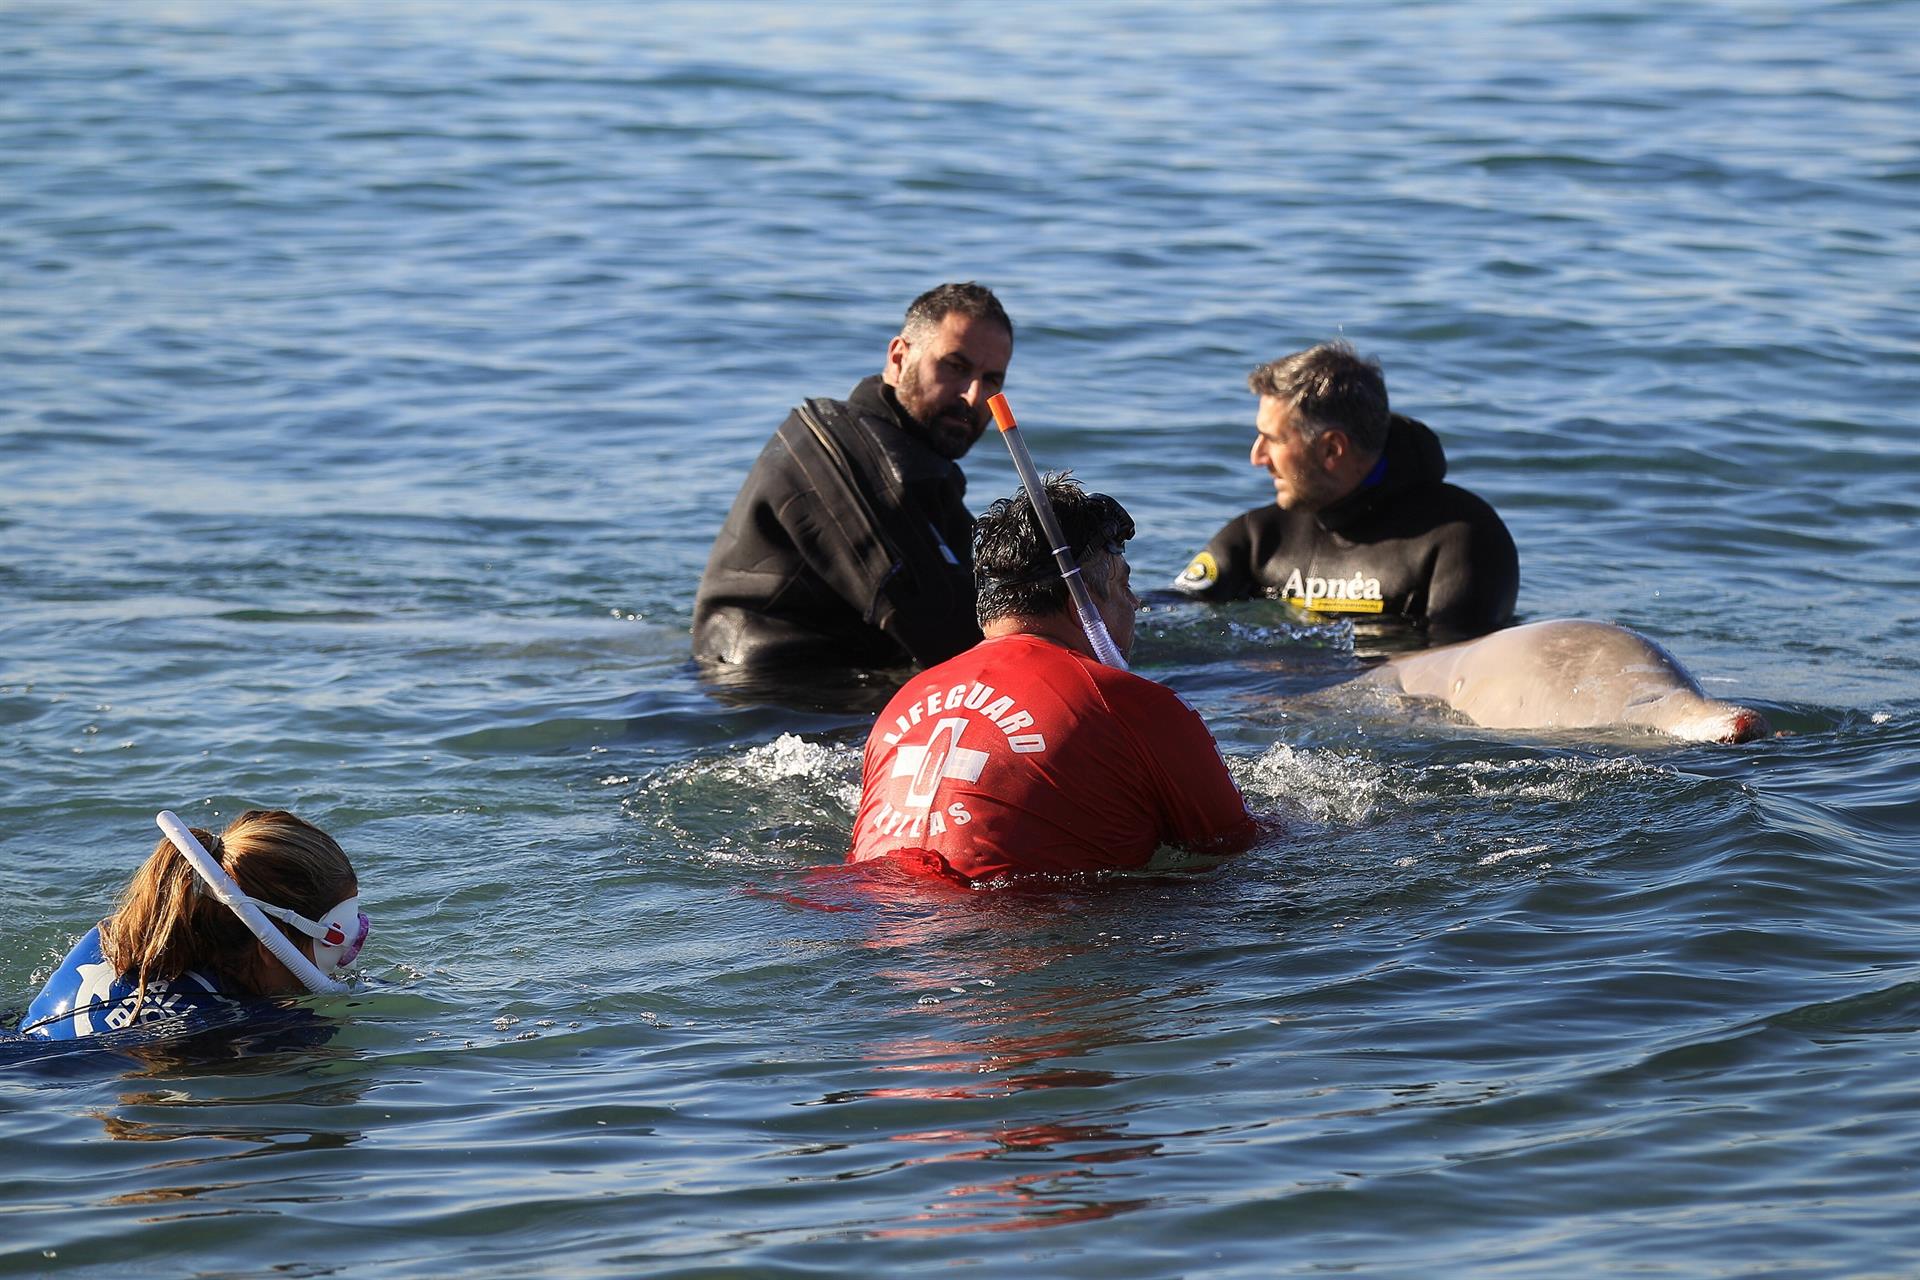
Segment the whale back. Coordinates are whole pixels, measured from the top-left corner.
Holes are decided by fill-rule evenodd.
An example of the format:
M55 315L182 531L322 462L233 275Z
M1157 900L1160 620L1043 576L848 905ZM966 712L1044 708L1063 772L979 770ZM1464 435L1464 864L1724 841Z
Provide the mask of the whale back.
M1658 643L1630 629L1604 622L1568 619L1523 624L1474 640L1394 657L1373 677L1412 696L1442 701L1483 727L1502 729L1573 729L1632 724L1692 740L1745 741L1766 732L1766 721L1756 711L1707 697L1687 670Z

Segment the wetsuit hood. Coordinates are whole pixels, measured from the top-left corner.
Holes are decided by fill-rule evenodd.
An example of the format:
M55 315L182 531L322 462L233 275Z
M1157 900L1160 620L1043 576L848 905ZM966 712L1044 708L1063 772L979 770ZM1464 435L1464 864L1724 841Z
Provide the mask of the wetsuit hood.
M1409 490L1439 484L1448 471L1444 450L1437 435L1422 422L1394 413L1390 419L1386 444L1379 463L1361 486L1348 496L1316 513L1316 522L1325 530L1340 534L1368 522Z

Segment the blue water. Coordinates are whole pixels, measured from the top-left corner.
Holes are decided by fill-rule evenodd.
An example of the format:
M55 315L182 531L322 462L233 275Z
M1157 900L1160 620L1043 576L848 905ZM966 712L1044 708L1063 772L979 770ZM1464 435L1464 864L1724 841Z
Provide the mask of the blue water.
M1904 0L1796 4L797 5L118 3L7 4L0 35L0 1009L14 1015L153 844L157 808L217 827L249 805L285 805L343 837L376 927L328 1041L0 1059L0 1274L869 1276L946 1266L988 1275L1898 1275L1920 1270L1920 963L1920 436L1920 9ZM1020 327L1008 392L1041 455L1134 511L1136 579L1169 580L1222 521L1272 494L1249 466L1251 365L1335 334L1382 358L1397 405L1442 433L1456 478L1500 507L1521 549L1523 618L1606 617L1657 636L1719 695L1758 704L1790 735L1736 750L1620 733L1551 738L1480 730L1343 687L1357 639L1262 604L1148 612L1136 659L1206 715L1247 793L1289 832L1212 873L1062 894L870 895L808 873L844 852L864 717L716 697L687 665L691 597L713 533L747 466L788 405L874 373L907 298L943 278L994 285ZM1011 466L986 447L966 462L975 508L1014 487Z

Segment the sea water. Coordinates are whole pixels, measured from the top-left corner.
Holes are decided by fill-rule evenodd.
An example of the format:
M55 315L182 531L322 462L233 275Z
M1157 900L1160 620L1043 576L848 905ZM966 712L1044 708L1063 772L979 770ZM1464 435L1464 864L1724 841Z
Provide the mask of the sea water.
M1899 1275L1919 1269L1920 607L1920 12L1911 3L1203 4L21 3L0 20L0 1014L16 1015L153 845L158 808L216 829L249 805L287 806L343 838L375 929L325 1042L0 1055L0 1274L876 1276L944 1266L986 1275ZM1245 791L1285 832L1213 871L1057 892L865 892L818 871L844 855L872 700L762 699L704 685L687 661L691 601L710 541L748 465L789 405L875 373L907 299L946 278L988 282L1019 326L1008 392L1040 460L1120 498L1136 516L1135 581L1167 582L1225 519L1272 498L1250 466L1252 365L1333 336L1382 359L1396 407L1440 432L1456 479L1502 510L1521 550L1521 618L1604 617L1655 636L1721 696L1759 705L1787 735L1735 749L1620 733L1493 733L1346 686L1369 640L1266 604L1150 607L1134 657L1206 716ZM992 439L965 461L976 511L1015 483Z

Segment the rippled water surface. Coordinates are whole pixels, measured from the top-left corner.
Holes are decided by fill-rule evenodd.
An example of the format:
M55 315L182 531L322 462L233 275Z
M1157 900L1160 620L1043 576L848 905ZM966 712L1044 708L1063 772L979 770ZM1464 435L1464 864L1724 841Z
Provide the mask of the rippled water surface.
M0 21L0 893L0 1012L13 1018L150 847L159 807L216 827L250 804L286 805L342 836L360 868L375 935L325 1044L0 1056L0 1274L875 1275L939 1266L1028 1275L1903 1275L1918 1269L1920 679L1920 12L1910 3L1039 5L24 3ZM1347 687L1357 640L1260 605L1148 612L1136 658L1208 717L1246 791L1288 834L1212 872L1054 892L942 893L841 879L864 716L722 695L689 670L686 627L706 548L747 465L788 405L874 373L907 298L953 277L993 284L1020 326L1009 390L1039 454L1131 507L1137 579L1168 579L1224 519L1272 495L1247 465L1249 366L1336 333L1382 357L1397 405L1442 433L1456 478L1502 509L1522 552L1522 617L1601 616L1656 635L1721 695L1758 703L1788 735L1741 749L1481 731ZM1015 482L987 447L967 462L976 509Z

